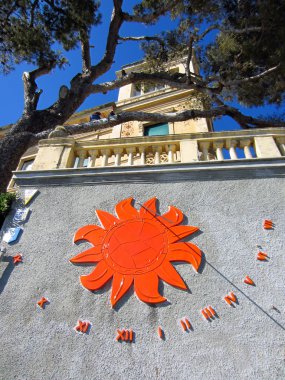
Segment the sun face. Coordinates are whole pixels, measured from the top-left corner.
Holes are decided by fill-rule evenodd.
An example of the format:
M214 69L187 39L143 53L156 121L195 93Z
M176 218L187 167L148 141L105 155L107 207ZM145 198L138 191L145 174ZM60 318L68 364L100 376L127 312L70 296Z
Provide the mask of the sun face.
M101 223L103 228L95 225L88 225L79 229L74 236L74 242L85 240L94 246L69 260L74 264L87 263L98 263L91 274L79 277L84 287L92 291L98 290L113 278L112 286L111 299L112 308L120 300L133 284L135 293L141 301L149 303L159 303L167 300L157 291L160 279L175 287L185 290L187 288L183 280L171 263L181 261L189 263L197 272L200 266L202 255L200 249L194 244L179 241L199 230L197 227L181 225L184 216L182 212L174 206L170 206L168 212L162 215L157 215L156 198L152 198L143 204L139 211L132 206L133 198L127 198L116 205L116 217L102 210L96 210L97 216Z

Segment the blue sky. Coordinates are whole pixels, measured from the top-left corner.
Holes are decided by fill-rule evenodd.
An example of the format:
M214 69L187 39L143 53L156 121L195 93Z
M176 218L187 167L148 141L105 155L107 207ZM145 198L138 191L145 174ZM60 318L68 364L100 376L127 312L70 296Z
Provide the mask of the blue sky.
M21 77L23 72L33 69L33 67L25 64L21 64L12 72L6 76L1 76L1 87L0 96L1 114L0 125L3 126L15 122L21 115L23 108L23 85ZM70 64L66 69L62 70L57 69L48 75L40 78L37 82L39 88L43 89L38 108L41 109L51 105L57 98L60 86L65 85L69 86L69 83L72 77L81 71L80 51L77 49L67 54ZM111 16L112 6L112 1L102 1L102 24L92 30L91 44L95 46L92 50L92 63L98 62L104 53L109 21ZM124 42L118 46L117 52L115 58L115 63L110 71L100 78L98 82L115 79L115 71L120 69L124 65L138 60L142 58L142 53L137 43L133 42ZM156 26L148 26L132 23L123 24L120 34L124 36L152 35L163 30L169 29L170 20L165 17L163 17ZM78 111L98 105L117 100L117 91L112 91L105 95L101 94L91 95L81 106ZM279 110L275 105L255 108L240 108L242 112L254 116L270 114ZM215 130L230 130L240 128L232 119L226 117L214 122ZM133 0L128 0L124 9L130 10L137 1Z

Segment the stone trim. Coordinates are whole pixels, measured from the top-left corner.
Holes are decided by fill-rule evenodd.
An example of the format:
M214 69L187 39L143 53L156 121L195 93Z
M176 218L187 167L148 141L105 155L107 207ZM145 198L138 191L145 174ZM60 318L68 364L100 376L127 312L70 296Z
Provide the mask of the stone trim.
M65 169L29 171L17 171L13 172L13 179L18 186L82 185L98 184L131 183L146 183L169 182L217 180L221 181L230 179L257 178L264 178L285 177L285 159L282 157L271 159L250 159L223 161L220 162L214 161L189 163L185 164L169 164L148 166L112 167L71 169Z

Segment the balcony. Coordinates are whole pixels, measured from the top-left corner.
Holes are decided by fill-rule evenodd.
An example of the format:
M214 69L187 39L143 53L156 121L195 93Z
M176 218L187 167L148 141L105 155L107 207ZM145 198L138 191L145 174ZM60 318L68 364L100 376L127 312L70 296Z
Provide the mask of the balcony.
M272 130L256 130L254 131L245 131L213 133L204 133L160 136L102 140L94 142L84 142L76 141L73 147L74 157L70 167L79 168L88 167L92 168L113 166L160 165L178 163L185 163L203 161L213 161L274 158L285 156L285 131L279 130L273 133ZM44 146L52 144L52 140L44 142Z
M100 140L85 141L74 138L56 138L40 141L39 148L31 171L14 171L14 179L22 184L34 183L41 178L55 178L76 177L79 184L79 177L93 181L92 177L99 179L108 176L122 177L136 173L137 177L147 173L153 177L156 173L172 173L185 172L198 173L201 180L203 172L213 176L213 170L228 172L231 178L233 169L258 170L262 170L274 167L280 175L284 175L285 137L285 131L281 129L268 129L199 133L145 137L119 138ZM56 179L54 183L58 183Z

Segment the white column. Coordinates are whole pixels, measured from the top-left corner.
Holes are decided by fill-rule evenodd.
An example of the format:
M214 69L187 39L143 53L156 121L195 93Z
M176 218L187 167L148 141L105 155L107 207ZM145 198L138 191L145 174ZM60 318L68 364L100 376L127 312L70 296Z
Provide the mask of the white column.
M154 158L154 164L159 164L160 162L160 155L162 151L162 147L160 146L154 146L152 147L153 151L154 153L155 151Z
M83 164L86 157L86 153L88 153L84 150L79 150L78 149L77 154L79 158L78 164L77 166L78 168L83 167Z
M114 148L113 151L114 149L115 159L115 166L120 166L121 160L121 155L123 152L123 148Z
M110 149L102 149L101 151L102 155L102 159L101 166L103 167L108 165L108 158L111 152Z
M139 146L139 151L141 155L141 165L145 165L146 151L146 147L142 146L140 148Z
M127 165L130 166L134 165L133 164L133 154L136 153L136 147L128 147L127 146L126 151L128 155L128 161Z
M210 144L210 142L208 141L202 141L198 143L201 147L203 156L202 155L203 161L208 161L209 158L208 155Z
M173 163L174 161L174 154L176 151L176 145L174 144L169 144L168 147L168 161L169 163Z
M95 167L95 164L98 153L98 149L92 149L88 151L90 156L90 160L88 166L89 167Z
M213 145L215 150L216 150L216 154L217 160L224 160L223 152L222 149L224 145L225 144L221 141L214 141Z
M230 157L233 161L234 160L238 159L235 148L237 145L237 141L235 140L227 140L226 142L226 146L229 150Z
M243 148L245 157L247 159L251 159L252 157L253 159L252 154L250 150L251 140L249 139L242 139L240 142L240 147Z

